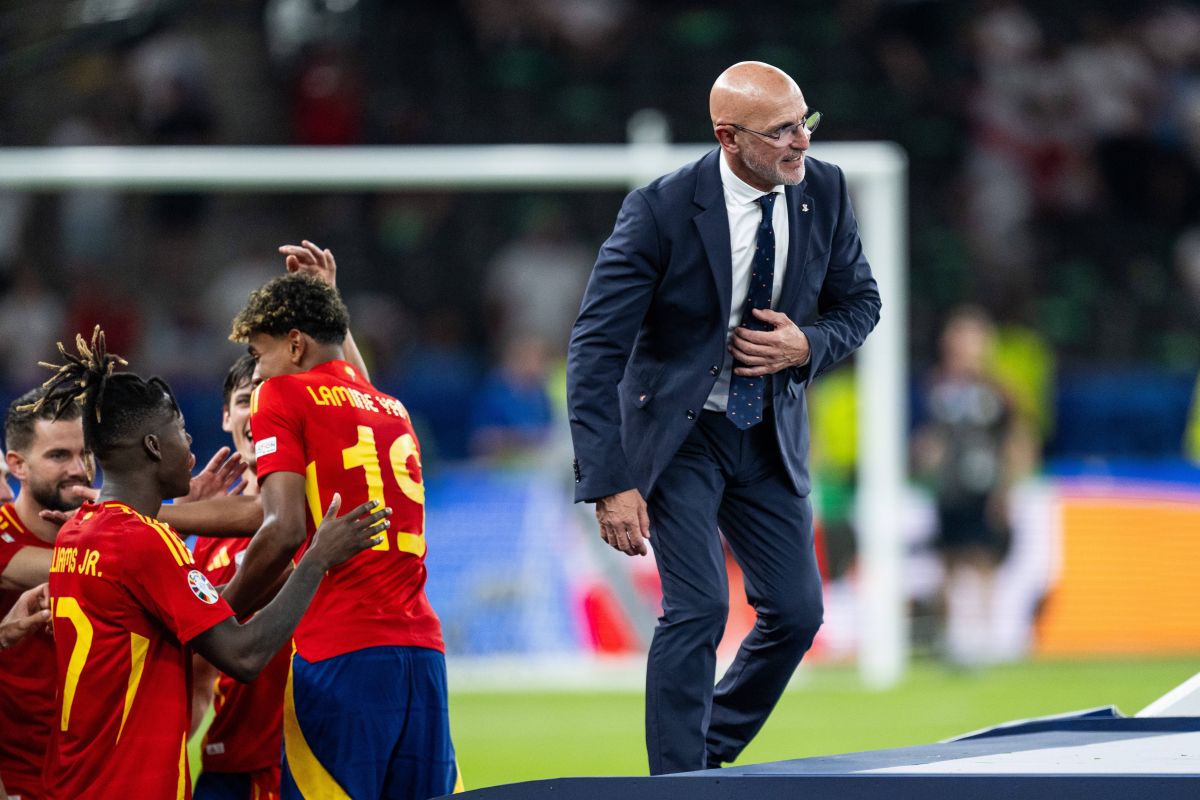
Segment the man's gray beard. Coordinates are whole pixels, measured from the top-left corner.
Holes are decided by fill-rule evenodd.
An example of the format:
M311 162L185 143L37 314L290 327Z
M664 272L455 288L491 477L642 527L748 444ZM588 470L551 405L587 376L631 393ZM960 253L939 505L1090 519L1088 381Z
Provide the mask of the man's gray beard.
M794 179L784 175L780 169L779 164L765 161L759 161L748 153L743 153L743 160L748 169L752 172L761 180L772 185L798 185L803 179L804 175Z
M68 512L76 510L83 504L84 498L77 497L63 498L56 485L39 485L29 484L26 488L38 504L45 508L53 511Z

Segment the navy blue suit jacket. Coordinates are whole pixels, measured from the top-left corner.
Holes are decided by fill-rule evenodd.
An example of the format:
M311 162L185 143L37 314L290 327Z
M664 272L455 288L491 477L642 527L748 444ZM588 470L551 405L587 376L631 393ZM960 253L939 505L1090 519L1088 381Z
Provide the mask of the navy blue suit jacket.
M576 501L593 500L635 487L648 498L659 474L676 453L702 409L725 359L732 288L731 244L717 150L627 195L612 233L600 250L572 332L568 354L568 405L575 455ZM810 493L807 460L809 434L804 390L809 381L856 350L879 319L880 297L861 245L843 171L834 165L806 157L806 180L786 189L789 237L786 274L776 310L786 315L806 333L812 350L809 364L776 374L772 382L775 426L785 467L800 494Z

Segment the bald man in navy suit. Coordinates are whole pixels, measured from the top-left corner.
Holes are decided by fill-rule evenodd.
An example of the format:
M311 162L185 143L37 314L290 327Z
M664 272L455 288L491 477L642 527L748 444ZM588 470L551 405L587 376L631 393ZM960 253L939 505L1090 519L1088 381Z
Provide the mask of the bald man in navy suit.
M858 348L879 319L880 297L861 245L844 174L839 167L806 156L819 117L791 77L766 63L741 62L721 73L710 93L710 112L718 149L626 196L612 233L599 252L569 344L568 400L575 455L576 501L594 502L603 541L627 555L644 555L651 541L664 597L648 660L646 694L646 737L651 774L698 770L733 761L764 723L823 621L821 584L813 546L805 389L812 380ZM716 653L729 609L720 531L744 572L746 593L758 617L726 673L716 685Z

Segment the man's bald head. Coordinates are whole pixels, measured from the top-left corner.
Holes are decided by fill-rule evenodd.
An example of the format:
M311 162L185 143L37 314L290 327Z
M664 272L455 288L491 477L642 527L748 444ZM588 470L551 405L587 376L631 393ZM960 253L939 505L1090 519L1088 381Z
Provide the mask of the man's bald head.
M776 185L797 185L803 181L805 174L804 157L809 145L809 134L803 123L809 111L801 90L792 78L777 68L761 62L748 61L732 65L718 77L710 93L710 111L715 136L724 152L723 157L735 176L757 189L768 192Z
M774 117L782 108L794 106L797 100L803 105L803 96L799 87L791 77L778 68L762 62L748 61L738 63L726 69L717 79L710 93L710 115L713 125L739 124L751 127L763 124L762 119Z

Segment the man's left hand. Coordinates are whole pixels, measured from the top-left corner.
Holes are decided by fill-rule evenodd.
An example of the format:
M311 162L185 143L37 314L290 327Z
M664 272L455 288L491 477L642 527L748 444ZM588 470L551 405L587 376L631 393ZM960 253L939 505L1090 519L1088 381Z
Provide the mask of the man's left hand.
M176 499L176 503L194 502L208 499L227 493L246 471L247 466L238 453L226 446L219 449L213 456L203 470L191 479L188 494Z
M285 256L285 268L290 273L299 273L313 276L332 287L336 287L336 279L337 267L333 254L329 249L322 249L310 241L302 240L301 245L285 245L278 248L280 253Z
M24 592L13 607L0 620L0 650L10 647L37 630L49 625L49 599L48 584L44 583Z
M64 524L78 513L78 509L63 511L48 509L42 509L38 514L41 519L59 526ZM68 491L72 496L79 498L85 502L94 503L99 499L99 490L90 486L77 485L71 487Z
M770 325L771 329L767 331L757 331L740 326L735 329L731 340L729 350L738 363L734 373L743 376L761 376L776 373L793 366L801 366L809 362L810 346L806 335L785 314L769 309L754 309L753 314L757 319Z

